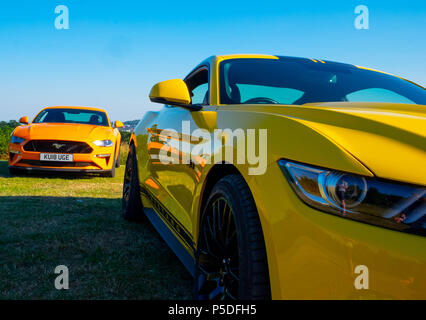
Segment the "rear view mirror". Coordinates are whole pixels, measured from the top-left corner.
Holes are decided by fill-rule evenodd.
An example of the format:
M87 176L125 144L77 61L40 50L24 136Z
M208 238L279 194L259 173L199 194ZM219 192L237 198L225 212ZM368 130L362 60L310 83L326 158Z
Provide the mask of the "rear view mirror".
M114 128L120 128L124 127L123 123L122 122L117 120L117 121L114 122Z
M190 94L188 88L186 84L183 80L179 79L173 79L157 83L151 90L149 96L151 101L154 102L177 106L195 110L198 110L202 107L191 105L191 99Z
M22 124L26 124L26 126L29 122L29 120L27 116L23 116L25 117L21 117L19 120L19 122Z

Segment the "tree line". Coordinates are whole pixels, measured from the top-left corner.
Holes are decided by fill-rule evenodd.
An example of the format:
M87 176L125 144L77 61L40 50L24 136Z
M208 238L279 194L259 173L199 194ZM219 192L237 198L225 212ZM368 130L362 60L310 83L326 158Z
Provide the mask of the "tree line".
M7 122L3 121L0 121L0 157L3 157L7 155L8 148L8 144L10 140L10 137L13 131L16 127L20 125L17 121L12 120L12 121Z

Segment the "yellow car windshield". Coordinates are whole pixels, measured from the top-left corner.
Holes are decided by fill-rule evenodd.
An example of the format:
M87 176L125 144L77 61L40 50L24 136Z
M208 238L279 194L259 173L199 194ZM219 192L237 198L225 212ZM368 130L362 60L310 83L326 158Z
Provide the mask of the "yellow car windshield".
M395 76L342 63L320 61L301 58L281 57L277 59L232 59L221 62L220 67L220 104L285 104L302 105L308 103L345 101L399 103L419 104L426 105L426 96L424 88Z

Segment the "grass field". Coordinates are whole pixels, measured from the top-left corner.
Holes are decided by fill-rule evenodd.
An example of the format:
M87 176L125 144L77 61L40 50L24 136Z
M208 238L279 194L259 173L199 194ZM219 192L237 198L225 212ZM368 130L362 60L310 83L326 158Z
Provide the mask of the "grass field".
M0 299L184 299L191 298L192 286L192 278L149 223L134 224L124 221L121 217L121 194L124 166L119 169L115 179L80 175L31 175L16 177L9 176L6 161L0 161ZM54 286L55 275L54 270L57 265L66 265L69 269L69 290L57 290Z

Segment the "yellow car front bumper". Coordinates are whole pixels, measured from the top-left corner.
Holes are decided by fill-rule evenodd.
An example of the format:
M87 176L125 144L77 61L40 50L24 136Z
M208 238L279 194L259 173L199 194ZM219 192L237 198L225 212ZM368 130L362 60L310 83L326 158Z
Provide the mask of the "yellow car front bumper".
M273 299L426 299L426 238L361 223L319 211L308 206L301 201L290 186L277 163L272 163L264 175L253 178L247 177L261 217L267 250L272 294ZM360 275L354 271L358 265L366 266L368 270L368 289L356 289L354 280Z

